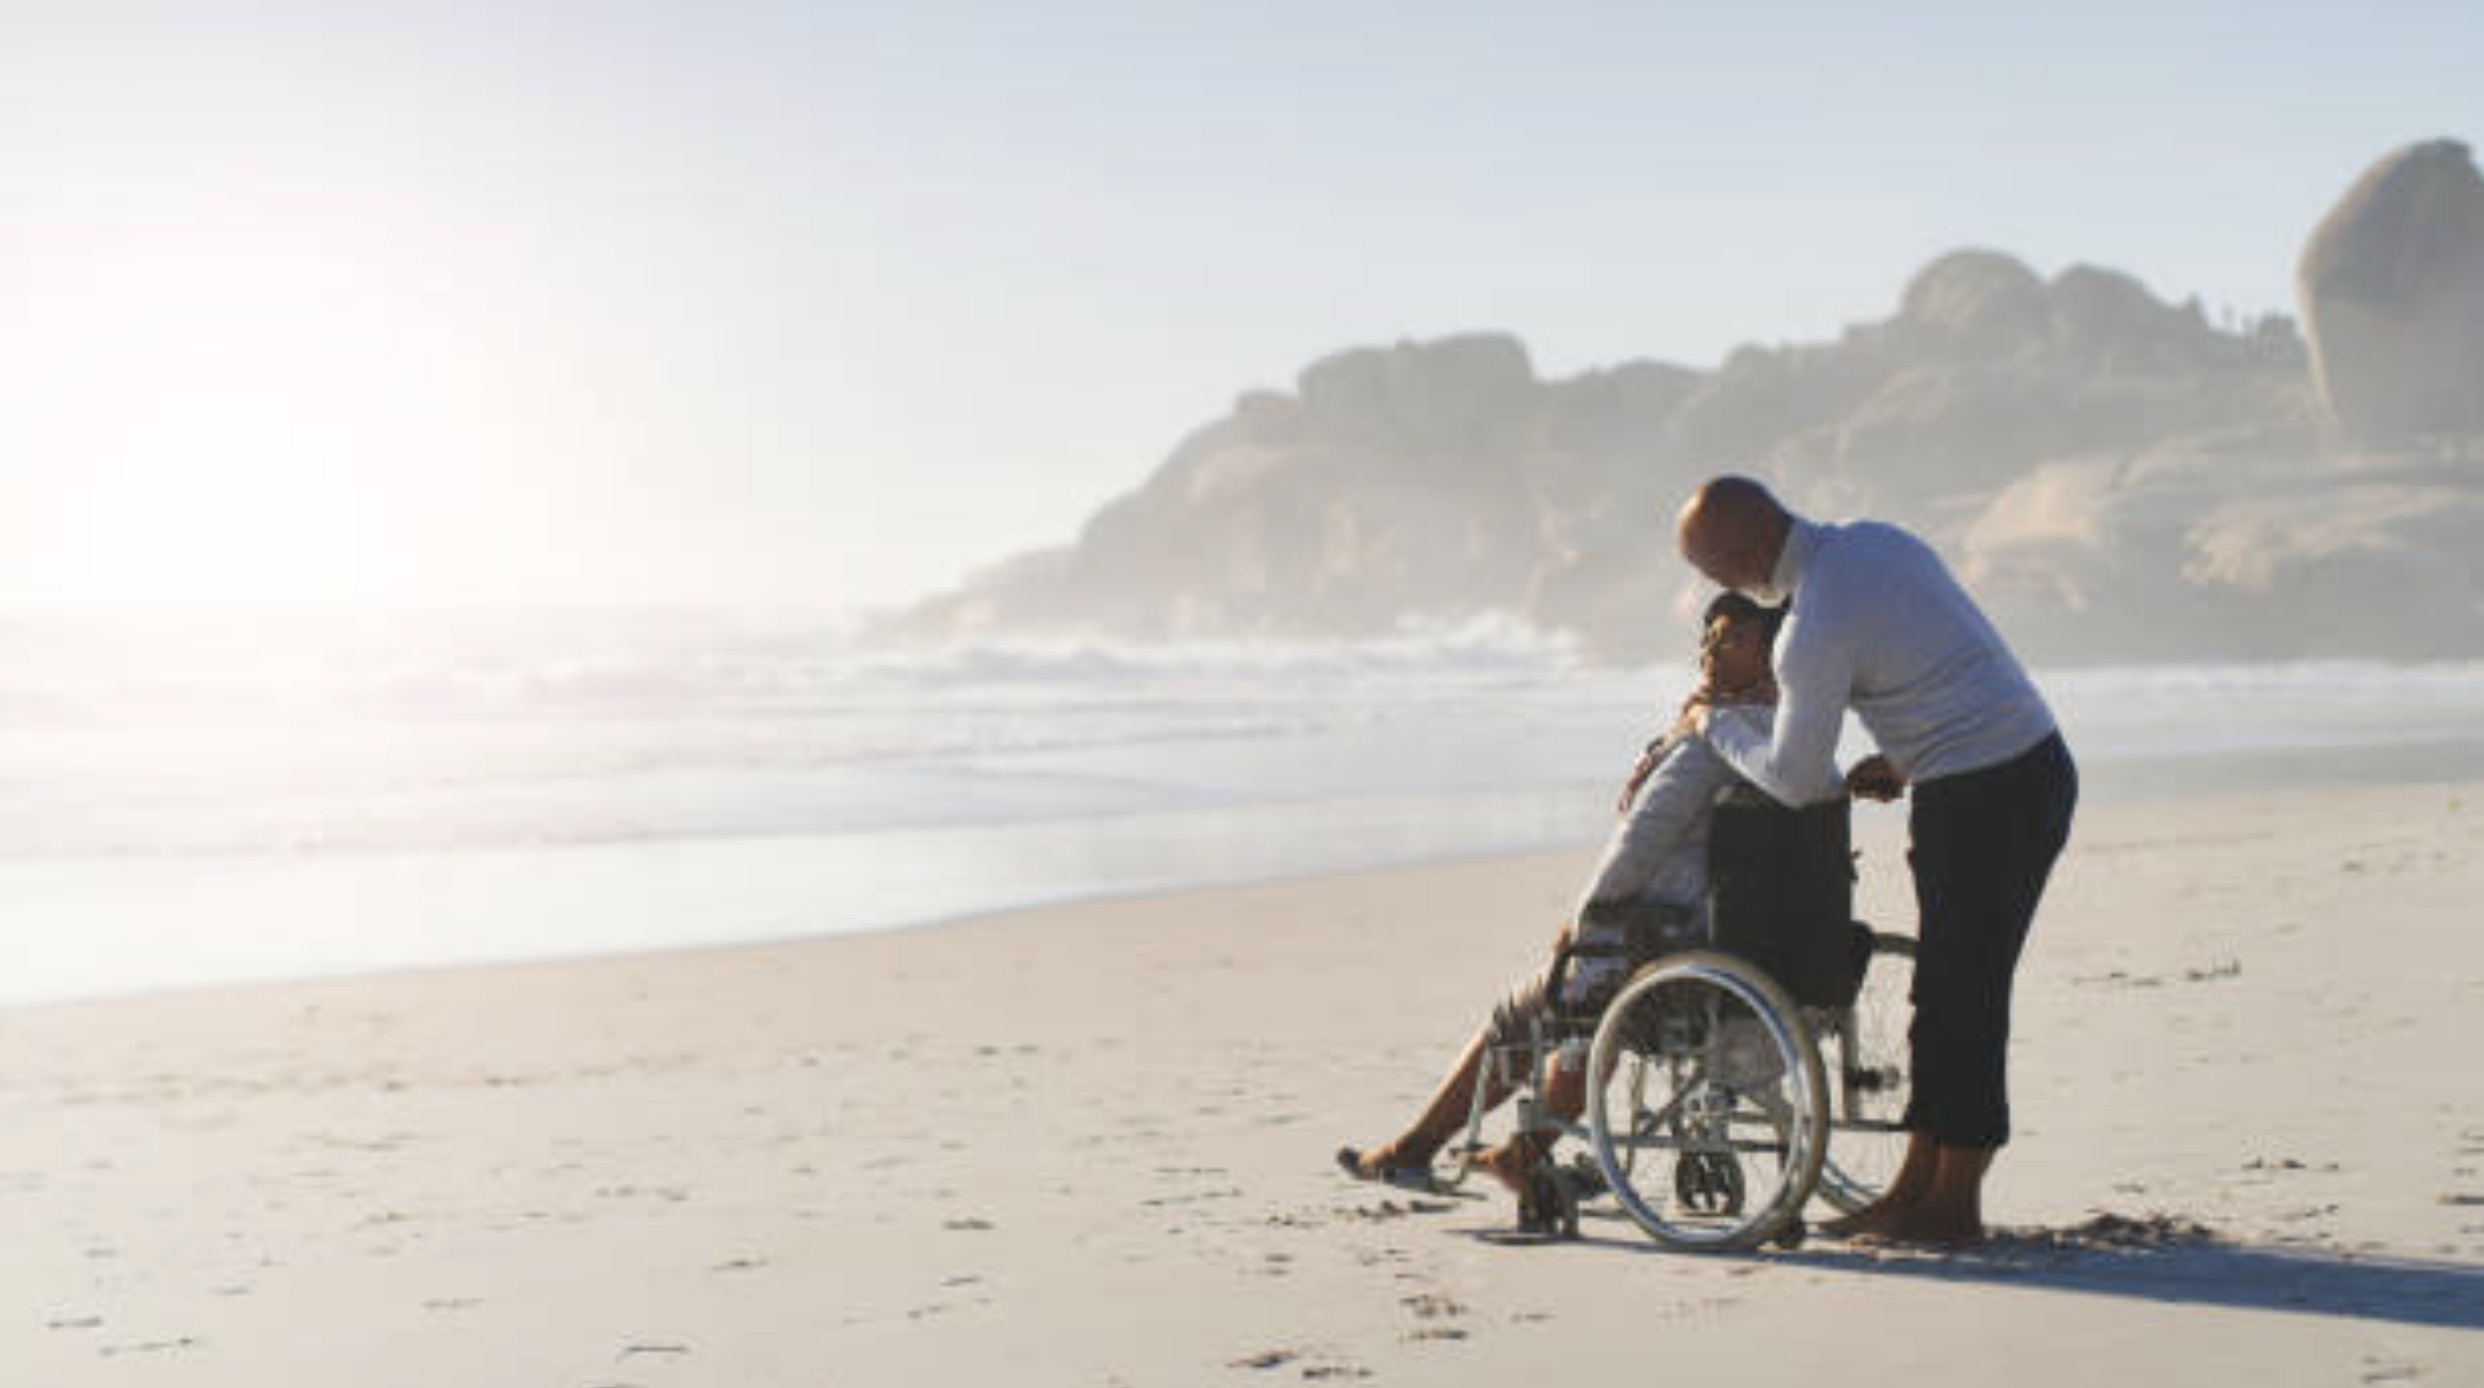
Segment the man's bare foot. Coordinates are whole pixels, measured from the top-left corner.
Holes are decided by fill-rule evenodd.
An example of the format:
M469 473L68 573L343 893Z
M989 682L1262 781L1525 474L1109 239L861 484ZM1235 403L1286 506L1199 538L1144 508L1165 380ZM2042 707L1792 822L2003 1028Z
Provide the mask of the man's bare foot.
M1952 1249L1961 1249L1979 1245L1988 1239L1990 1233L1980 1221L1969 1215L1921 1206L1900 1212L1879 1229L1853 1236L1859 1242L1882 1243Z
M1932 1178L1917 1195L1870 1231L1874 1236L1896 1243L1960 1249L1983 1242L1988 1235L1981 1217L1981 1188L1995 1152L1991 1147L1938 1146ZM1886 1204L1901 1192L1894 1189Z
M1857 1211L1825 1222L1818 1227L1825 1236L1842 1239L1883 1237L1912 1210L1911 1202L1901 1202L1893 1196L1884 1197Z
M1940 1146L1926 1134L1918 1131L1911 1135L1899 1170L1878 1198L1860 1210L1822 1224L1821 1233L1841 1239L1863 1239L1883 1237L1932 1192L1940 1163Z

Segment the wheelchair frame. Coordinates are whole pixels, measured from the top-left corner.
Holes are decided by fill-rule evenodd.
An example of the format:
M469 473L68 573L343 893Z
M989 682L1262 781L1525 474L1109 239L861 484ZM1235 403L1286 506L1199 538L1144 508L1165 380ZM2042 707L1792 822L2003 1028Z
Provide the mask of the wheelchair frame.
M1803 1209L1816 1196L1842 1213L1861 1209L1886 1189L1906 1137L1895 1110L1906 1092L1904 1041L1897 1019L1910 983L1915 940L1875 930L1858 995L1844 1007L1802 1006L1757 966L1735 955L1702 948L1666 954L1639 967L1594 1020L1534 1020L1524 1042L1490 1047L1463 1137L1435 1182L1454 1190L1478 1167L1490 1096L1515 1092L1515 1133L1556 1132L1586 1141L1594 1156L1556 1162L1548 1148L1531 1152L1518 1208L1521 1231L1553 1237L1577 1237L1580 1201L1608 1191L1655 1241L1679 1249L1721 1251L1801 1242ZM1541 1095L1546 1068L1554 1063L1586 1066L1585 1120L1550 1115ZM1775 1068L1753 1068L1752 1042L1763 1042Z

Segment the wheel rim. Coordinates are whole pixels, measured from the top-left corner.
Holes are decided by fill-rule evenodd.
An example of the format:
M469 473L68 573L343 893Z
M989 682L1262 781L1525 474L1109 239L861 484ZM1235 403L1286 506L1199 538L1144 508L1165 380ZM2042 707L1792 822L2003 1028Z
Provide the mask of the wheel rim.
M1765 976L1736 958L1699 951L1661 961L1641 971L1606 1010L1590 1052L1589 1123L1597 1159L1619 1203L1652 1237L1670 1246L1703 1249L1747 1248L1771 1237L1798 1212L1819 1176L1827 1114L1820 1059L1796 1006Z
M1867 1206L1885 1191L1902 1163L1909 1136L1899 1125L1909 1096L1907 1029L1916 941L1902 935L1874 934L1872 956L1853 1006L1825 1016L1818 1032L1827 1083L1831 1130L1817 1192L1833 1208L1850 1213Z

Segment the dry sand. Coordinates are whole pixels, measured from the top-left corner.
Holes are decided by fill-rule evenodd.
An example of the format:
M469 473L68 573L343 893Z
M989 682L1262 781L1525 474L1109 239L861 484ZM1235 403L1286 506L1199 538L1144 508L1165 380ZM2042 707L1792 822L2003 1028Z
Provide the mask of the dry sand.
M1582 851L1077 906L887 936L735 951L366 979L0 1012L1 1384L481 1385L1265 1384L1313 1379L1509 1384L1602 1375L1955 1384L2484 1382L2484 787L2421 787L2089 809L2023 969L2014 1076L2021 1128L1990 1193L2003 1238L1968 1256L1865 1256L1819 1239L1801 1253L1711 1259L1658 1253L1625 1220L1594 1219L1578 1245L1511 1246L1505 1201L1424 1201L1343 1180L1328 1153L1394 1129L1507 978L1536 961L1590 856ZM1885 924L1907 915L1894 815L1866 821L1866 913Z

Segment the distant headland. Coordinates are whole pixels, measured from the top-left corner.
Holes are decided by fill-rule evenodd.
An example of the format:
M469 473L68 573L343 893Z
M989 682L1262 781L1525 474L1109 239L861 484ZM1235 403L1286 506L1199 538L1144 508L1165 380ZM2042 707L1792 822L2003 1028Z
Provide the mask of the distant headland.
M2234 658L2484 658L2484 184L2466 145L2442 139L2394 151L2359 178L2308 238L2296 285L2301 317L2215 323L2196 302L2166 303L2129 275L2080 265L2047 279L1997 251L1961 250L1920 269L1887 319L1852 326L1834 343L1742 348L1710 372L1645 361L1546 380L1516 336L1482 333L1341 352L1307 366L1290 393L1254 392L1180 442L1144 484L1095 511L1073 544L1008 560L879 624L881 636L1351 637L1498 610L1577 635L1598 657L1630 661L1680 649L1694 584L1671 548L1670 517L1690 486L1718 470L1757 471L1808 514L1894 518L1931 536L2028 656L2052 663Z

